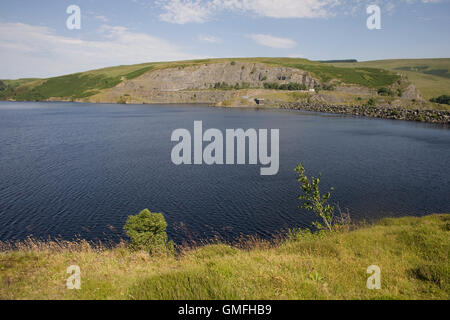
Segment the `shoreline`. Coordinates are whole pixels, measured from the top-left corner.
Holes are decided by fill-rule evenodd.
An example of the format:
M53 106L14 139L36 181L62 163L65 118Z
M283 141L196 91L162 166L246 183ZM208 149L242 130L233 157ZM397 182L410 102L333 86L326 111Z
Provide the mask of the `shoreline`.
M432 110L409 109L389 108L370 106L356 106L352 107L348 106L331 105L323 104L307 104L296 102L294 103L284 103L280 105L280 109L291 110L298 110L316 112L335 114L342 114L354 116L392 120L414 121L417 122L450 125L450 111Z
M450 293L447 270L449 241L447 234L450 214L436 214L423 217L385 218L371 225L349 226L330 232L313 234L304 230L293 230L282 239L274 242L260 241L246 241L237 246L216 242L197 247L186 247L177 255L168 253L154 254L144 251L136 251L122 243L113 248L93 245L85 241L71 242L36 242L31 239L23 243L15 250L0 250L0 264L3 268L0 274L0 300L18 299L39 300L45 299L117 300L226 300L235 298L261 300L293 299L297 300L322 299L422 299L447 300ZM382 284L379 290L367 290L367 270L372 264L382 269ZM81 290L67 290L67 267L75 265L81 272Z
M336 105L324 104L310 104L302 102L270 102L264 105L251 105L223 106L211 103L202 103L184 102L182 103L124 103L123 105L174 105L172 106L189 105L204 106L212 108L241 109L248 109L271 110L275 109L286 110L293 110L313 112L344 115L391 120L400 120L414 122L437 124L446 125L450 125L450 111L442 110L391 108L361 105L357 106ZM59 102L72 103L103 104L122 105L119 103L101 102L79 101L57 100L34 101L21 101L1 100L5 102L44 102L61 103Z

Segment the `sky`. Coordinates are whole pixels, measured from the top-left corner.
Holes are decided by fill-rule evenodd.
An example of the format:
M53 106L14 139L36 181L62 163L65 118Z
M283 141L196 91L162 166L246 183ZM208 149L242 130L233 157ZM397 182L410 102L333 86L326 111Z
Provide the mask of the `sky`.
M0 2L0 79L55 76L111 66L159 61L228 57L299 57L313 60L356 59L360 61L401 58L450 58L450 0L231 0L15 0ZM381 29L370 30L367 26L367 6L377 4L381 10ZM67 13L67 8L73 4L80 8L80 29L69 29L66 22L71 15Z

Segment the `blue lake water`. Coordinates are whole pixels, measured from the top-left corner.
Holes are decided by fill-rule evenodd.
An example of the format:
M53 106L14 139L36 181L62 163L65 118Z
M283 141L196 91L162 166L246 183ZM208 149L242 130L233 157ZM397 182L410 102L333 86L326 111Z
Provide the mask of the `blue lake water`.
M19 240L31 235L41 238L60 236L68 240L78 236L89 239L114 239L122 235L122 227L128 215L135 214L144 208L164 213L169 225L168 236L177 241L190 238L201 239L219 235L229 240L244 235L268 236L282 229L309 226L313 220L309 214L297 208L299 189L294 168L302 161L310 174L323 173L321 185L324 190L333 186L335 191L331 200L350 210L353 220L373 220L386 217L450 212L450 130L444 127L410 122L383 120L292 111L212 108L200 106L101 105L65 103L22 103L0 102L0 240ZM260 176L260 166L176 166L171 162L172 130L185 127L192 132L194 120L202 120L204 128L280 129L280 170L277 176Z

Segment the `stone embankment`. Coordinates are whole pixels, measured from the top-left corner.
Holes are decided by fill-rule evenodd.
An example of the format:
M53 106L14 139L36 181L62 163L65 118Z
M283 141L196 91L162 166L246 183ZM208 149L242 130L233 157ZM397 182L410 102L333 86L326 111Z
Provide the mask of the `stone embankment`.
M347 106L337 105L315 104L311 104L295 102L296 103L282 103L279 108L283 109L302 110L308 111L321 112L336 114L345 114L357 116L362 116L387 119L400 120L414 121L446 124L450 124L450 111L428 110L401 109L370 106Z

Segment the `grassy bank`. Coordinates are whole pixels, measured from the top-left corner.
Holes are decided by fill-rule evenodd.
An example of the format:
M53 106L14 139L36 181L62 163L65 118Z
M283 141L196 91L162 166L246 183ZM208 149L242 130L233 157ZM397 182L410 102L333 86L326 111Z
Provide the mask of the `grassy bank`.
M150 256L144 252L132 252L123 245L112 249L92 246L84 242L74 243L25 243L18 250L9 251L5 246L0 254L0 299L7 299L333 299L450 299L450 265L449 261L450 243L450 215L434 215L422 218L384 219L374 225L343 231L311 235L303 232L297 232L283 240L273 242L255 241L235 247L219 244L184 250L177 256ZM82 290L68 290L65 285L67 277L66 270L70 265L77 265L81 267ZM366 286L367 277L366 270L371 265L378 265L381 269L381 290L368 290Z

